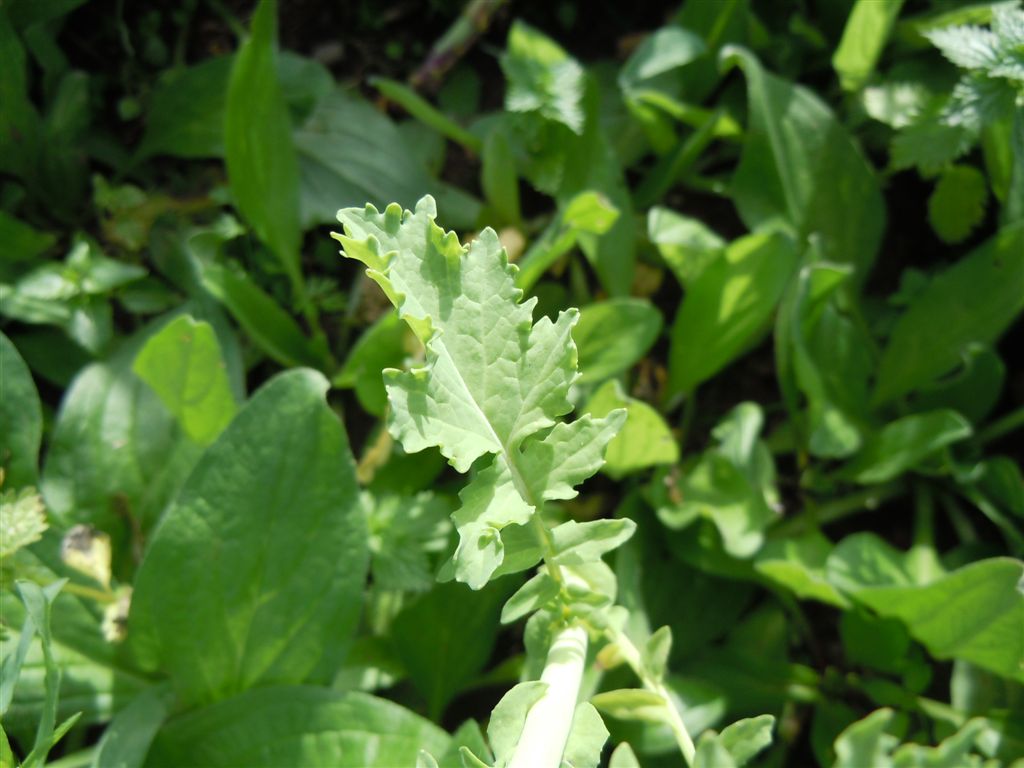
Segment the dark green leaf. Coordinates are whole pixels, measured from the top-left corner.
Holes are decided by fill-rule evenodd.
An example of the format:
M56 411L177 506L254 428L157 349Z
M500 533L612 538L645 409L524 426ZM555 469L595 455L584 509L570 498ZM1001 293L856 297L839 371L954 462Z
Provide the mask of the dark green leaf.
M122 343L106 360L90 365L80 372L65 394L54 427L40 486L49 510L62 525L88 522L111 535L116 550L128 543L134 525L147 532L202 453L200 447L188 440L175 420L148 386L132 373L131 366L140 347L167 322L166 318L156 321Z
M927 413L910 415L892 422L870 437L856 457L841 470L841 475L863 484L886 482L914 468L931 455L946 446L970 436L972 431L969 423L957 413L949 410L940 410Z
M1024 292L1019 287L1024 284L1024 224L1003 229L994 237L933 279L926 289L917 295L895 325L880 363L874 399L876 403L884 403L906 394L952 369L960 360L965 348L973 342L988 344L994 342L1024 307Z
M395 312L388 312L379 319L363 333L352 347L342 369L331 383L337 387L354 388L360 403L367 412L379 417L384 415L387 402L382 373L385 368L400 368L409 351L408 329Z
M207 452L169 509L148 549L136 581L128 637L146 654L155 652L181 696L189 702L206 702L233 695L259 684L291 683L328 678L344 655L358 615L367 564L366 525L358 499L353 462L344 429L324 400L328 382L314 371L298 370L278 375L259 390Z
M263 352L280 364L291 367L305 365L318 368L325 367L324 355L316 349L293 318L271 297L252 281L245 273L214 264L205 264L202 269L202 282L204 287L225 306Z
M988 189L985 177L974 166L964 165L955 165L948 168L942 173L928 202L928 211L929 221L933 229L943 241L953 244L964 241L983 220L988 199Z
M320 103L296 133L294 138L301 174L301 220L304 227L322 223L335 223L338 208L349 206L361 206L370 201L382 209L394 200L411 209L422 194L434 193L445 213L445 225L458 228L474 226L481 205L475 198L431 178L393 122L354 92L335 88Z
M251 36L242 46L233 64L226 97L224 132L225 158L233 197L238 209L260 237L277 256L293 284L301 282L299 251L301 235L299 220L299 165L292 139L289 115L277 77L276 58L276 0L262 0L253 18Z
M426 700L432 719L438 719L451 699L481 670L490 656L498 629L498 619L502 604L509 594L509 584L492 584L477 592L471 594L465 585L451 582L438 586L406 607L394 620L391 631L392 645L414 684Z
M151 688L143 692L119 712L104 732L96 748L90 768L143 768L151 743L169 713L166 692Z
M733 199L743 220L751 229L783 222L801 239L813 235L818 238L824 259L856 267L856 282L864 282L875 257L885 225L885 207L874 171L841 123L813 92L764 71L757 59L747 51L735 47L723 49L722 60L726 66L739 66L747 77L750 123L740 162L732 182Z
M755 234L735 241L694 279L689 286L672 328L670 359L670 388L672 392L690 392L754 345L768 328L772 314L796 265L797 255L790 239L778 234Z
M661 315L649 301L635 298L616 298L586 306L581 310L579 320L571 333L578 349L580 374L579 382L598 382L627 370L647 353L656 340L662 325Z
M2 374L2 396L0 400L0 465L3 469L5 488L18 488L36 484L38 475L38 461L42 430L42 408L31 373L12 342L0 331L0 370Z

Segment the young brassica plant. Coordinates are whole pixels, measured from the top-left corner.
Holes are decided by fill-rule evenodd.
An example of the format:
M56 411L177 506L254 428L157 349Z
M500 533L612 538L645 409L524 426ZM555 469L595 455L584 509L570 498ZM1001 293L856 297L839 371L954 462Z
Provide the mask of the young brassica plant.
M570 333L579 315L574 308L533 322L534 298L524 302L511 265L493 229L484 229L468 247L435 223L435 202L428 195L410 212L393 203L381 213L371 205L339 211L345 234L336 234L345 256L361 261L425 347L425 363L411 371L387 370L383 373L390 404L389 430L409 453L435 446L460 473L472 472L453 517L460 540L442 575L479 589L498 576L541 567L505 604L501 621L508 623L532 613L527 626L527 652L543 659L540 680L518 684L496 705L488 730L496 767L595 766L608 733L591 703L577 703L589 644L600 637L615 644L614 655L633 666L646 690L610 692L599 695L608 709L657 711L674 733L688 765L701 765L697 751L662 681L670 638L666 629L656 633L642 651L623 634L626 611L614 605L617 578L600 557L629 538L636 525L626 518L552 524L544 505L577 496L576 486L601 468L604 449L626 419L622 409L598 419L586 414L568 423L561 418L570 412L569 389L577 375L577 352ZM485 765L479 758L464 752L467 765ZM772 723L760 722L761 737Z

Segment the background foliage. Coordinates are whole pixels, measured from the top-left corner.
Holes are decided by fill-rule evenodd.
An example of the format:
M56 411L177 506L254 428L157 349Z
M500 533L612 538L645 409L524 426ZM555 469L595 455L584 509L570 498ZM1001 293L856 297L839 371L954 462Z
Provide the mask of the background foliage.
M475 303L480 321L551 330L552 370L502 349L476 372L504 383L485 419L503 424L512 392L552 391L527 426L528 406L508 434L544 446L556 415L587 436L581 456L606 446L604 467L574 494L597 460L552 492L543 511L567 567L587 561L602 603L570 605L596 623L607 609L644 658L628 661L616 641L595 640L581 691L602 713L573 732L569 765L680 765L676 733L626 667L660 691L697 744L693 765L1008 766L1024 762L1024 366L1024 11L1017 2L967 4L943 0L690 0L672 8L565 2L132 3L107 0L7 0L0 5L0 475L2 654L0 765L124 766L195 765L461 765L460 748L501 765L529 703L502 698L517 682L537 679L548 640L530 613L559 588L524 574L541 556L510 503L471 519L465 510L502 485L503 457L484 431L453 427L444 402L409 406L419 375L381 372L474 357L473 328L453 323L442 343L415 315L390 308L397 295L443 282L384 275L370 235L408 259L427 251L413 236L394 236L364 205L436 206L437 223L472 245L438 239L438 258L504 251L517 268L493 292L536 304ZM328 235L344 211L346 260ZM429 416L436 434L414 437Z

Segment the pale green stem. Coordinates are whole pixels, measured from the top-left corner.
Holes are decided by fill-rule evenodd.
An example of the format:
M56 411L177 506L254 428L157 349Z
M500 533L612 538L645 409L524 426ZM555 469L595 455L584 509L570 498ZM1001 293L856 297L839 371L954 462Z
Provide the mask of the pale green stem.
M118 598L112 591L106 590L106 591L68 581L62 588L63 592L97 601L97 602L107 604L116 602Z
M570 733L580 688L587 648L587 631L580 626L571 626L557 633L551 645L541 680L549 686L542 697L530 708L518 743L507 768L559 768Z
M686 764L691 767L694 763L696 750L694 743L669 692L662 682L652 677L643 663L640 651L623 632L609 632L611 638L618 648L627 664L631 667L646 689L663 697L668 715L668 725L672 731Z

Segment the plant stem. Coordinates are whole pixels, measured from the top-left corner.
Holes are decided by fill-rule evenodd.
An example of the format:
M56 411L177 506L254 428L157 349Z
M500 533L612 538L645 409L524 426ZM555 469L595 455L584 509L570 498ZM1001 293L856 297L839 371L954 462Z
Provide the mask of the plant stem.
M1018 429L1024 428L1024 407L1020 407L992 423L978 434L977 441L980 444L985 444L993 441L1005 435Z
M695 758L695 748L694 743L668 690L661 681L652 677L643 663L640 651L626 635L620 631L613 632L609 631L610 638L617 646L627 664L631 667L646 689L658 694L664 699L668 717L668 724L674 735L687 766L693 766Z
M571 626L560 631L553 640L541 678L548 686L543 696L529 710L517 745L507 768L559 768L570 733L580 688L587 648L587 633L581 626Z
M783 521L771 529L768 535L772 538L786 537L815 527L836 522L850 515L866 509L875 509L886 500L905 493L906 487L902 481L894 481L889 483L866 489L813 508L809 508L797 515Z
M414 89L435 89L450 69L475 43L488 28L492 17L507 0L471 0L445 34L433 46L427 58L409 78L410 86Z
M110 604L116 602L117 598L113 592L98 589L68 581L62 588L62 592L93 600L103 604Z

